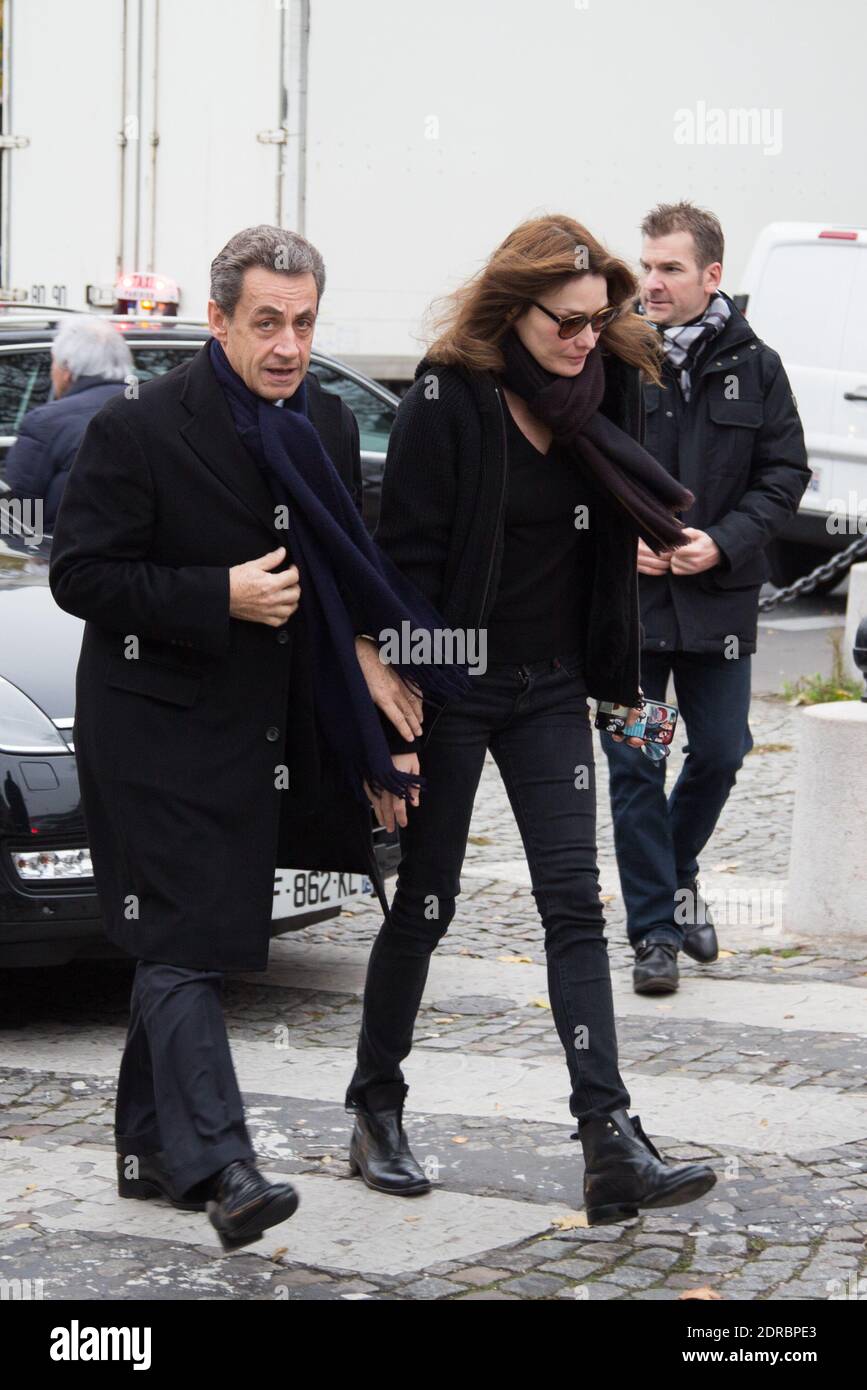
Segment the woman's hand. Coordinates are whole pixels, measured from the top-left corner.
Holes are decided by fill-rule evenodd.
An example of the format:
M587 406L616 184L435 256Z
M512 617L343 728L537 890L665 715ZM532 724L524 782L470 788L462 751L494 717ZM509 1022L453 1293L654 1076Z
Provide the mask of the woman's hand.
M386 791L376 796L365 781L364 789L373 808L378 824L391 832L395 829L395 823L404 828L407 824L407 805L418 806L420 790L417 786L412 787L408 800L391 792ZM418 754L396 754L391 758L396 769L418 775L420 771Z
M643 702L639 707L635 708L630 707L627 722L627 726L637 721L643 712L645 707ZM644 740L631 735L626 741L632 746L642 747ZM612 739L617 742L624 742L624 735L611 734ZM638 691L640 699L644 701L644 693L639 685Z
M393 668L380 660L378 644L368 638L358 635L355 640L356 654L372 700L377 707L385 714L402 738L410 742L422 734L422 702L420 697L412 693Z
M637 568L639 573L650 575L657 575L667 572L673 568L672 557L675 552L670 550L665 550L658 554L653 551L639 536L637 544Z

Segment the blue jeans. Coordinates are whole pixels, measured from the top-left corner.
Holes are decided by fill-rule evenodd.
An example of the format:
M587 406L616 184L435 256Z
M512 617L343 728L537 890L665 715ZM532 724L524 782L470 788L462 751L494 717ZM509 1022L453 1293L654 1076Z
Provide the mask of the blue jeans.
M665 790L666 761L653 763L637 748L615 742L607 733L599 734L609 762L609 783L616 852L626 910L629 940L633 946L646 939L667 941L679 948L683 944L684 924L675 920L676 890L692 881L698 872L698 857L713 832L745 756L754 745L748 722L751 690L751 658L674 651L670 653L646 652L642 653L641 683L646 697L665 702L669 674L673 674L676 703L688 732L685 760L680 774L666 799Z
M347 1092L347 1107L364 1100L365 1088L404 1081L400 1063L408 1054L432 954L454 916L473 805L488 748L498 764L519 829L530 869L533 895L543 923L551 1011L565 1052L571 1084L570 1110L580 1120L600 1117L630 1102L619 1073L608 954L597 869L595 768L587 695L577 658L568 656L525 666L491 665L483 675L474 676L469 694L446 707L436 720L420 758L425 784L418 808L409 807L390 925L384 922L372 949L367 974L356 1070Z

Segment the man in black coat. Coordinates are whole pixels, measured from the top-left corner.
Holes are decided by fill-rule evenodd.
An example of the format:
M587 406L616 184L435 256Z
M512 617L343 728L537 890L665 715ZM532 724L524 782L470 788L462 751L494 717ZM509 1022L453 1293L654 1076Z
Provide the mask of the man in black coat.
M134 367L129 347L119 331L109 321L94 316L76 315L62 324L53 341L51 351L51 376L54 399L28 412L22 420L18 437L5 460L5 480L15 496L42 504L41 530L51 533L69 473L91 418L132 379Z
M635 949L634 987L638 993L667 993L678 988L677 950L703 963L718 958L714 925L698 888L698 857L713 832L743 760L753 745L748 720L760 588L769 572L764 549L795 512L809 479L803 432L789 383L778 354L758 339L730 298L720 292L724 237L716 217L687 203L659 206L643 222L641 309L659 330L665 356L662 386L645 385L646 447L697 499L683 518L691 543L659 557L638 540L638 561L642 635L642 685L646 698L665 701L669 675L689 737L684 768L666 800L664 767L601 735L608 759L616 847L630 941Z
M343 792L316 723L305 606L280 509L253 452L241 441L206 345L191 361L142 386L138 398L113 400L93 419L73 467L55 531L49 582L58 604L87 620L77 675L75 746L95 876L108 936L137 959L128 1036L119 1076L116 1117L119 1190L123 1197L165 1196L184 1209L207 1209L226 1249L247 1243L294 1211L298 1197L289 1184L268 1184L255 1167L219 1002L223 971L266 968L276 865L365 872L382 888L373 851L369 810ZM281 404L307 379L307 416L360 511L361 481L358 425L347 407L306 375L324 279L322 257L305 239L277 228L257 226L236 235L211 264L210 326L233 370L254 395ZM360 640L356 645L372 698L409 738L420 729L401 683Z

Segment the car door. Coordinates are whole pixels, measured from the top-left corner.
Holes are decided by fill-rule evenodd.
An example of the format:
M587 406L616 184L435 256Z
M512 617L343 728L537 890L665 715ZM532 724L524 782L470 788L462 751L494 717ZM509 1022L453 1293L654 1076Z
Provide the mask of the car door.
M803 425L812 477L800 505L802 511L825 513L838 491L836 466L839 436L833 427L835 403L840 392L839 369L848 306L850 302L858 253L848 242L818 240L776 245L771 249L759 283L747 306L749 320L758 335L780 354L794 393Z
M857 266L852 286L836 384L832 432L837 453L834 472L835 500L840 504L841 524L853 540L860 526L862 535L867 528L867 243L849 252Z

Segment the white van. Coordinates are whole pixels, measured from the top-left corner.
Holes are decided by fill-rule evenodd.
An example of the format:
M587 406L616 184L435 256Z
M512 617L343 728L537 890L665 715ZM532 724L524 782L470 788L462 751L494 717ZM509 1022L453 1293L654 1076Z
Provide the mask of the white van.
M732 296L760 338L780 354L795 395L804 428L812 477L796 516L768 552L774 583L789 583L867 532L867 229L815 223L774 223L762 230L746 267L742 295Z

